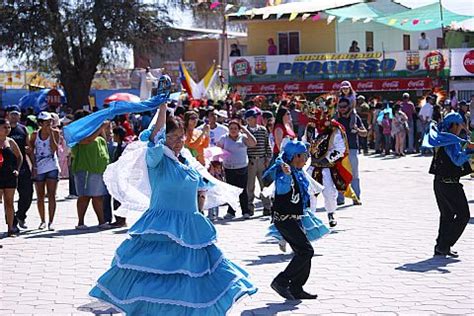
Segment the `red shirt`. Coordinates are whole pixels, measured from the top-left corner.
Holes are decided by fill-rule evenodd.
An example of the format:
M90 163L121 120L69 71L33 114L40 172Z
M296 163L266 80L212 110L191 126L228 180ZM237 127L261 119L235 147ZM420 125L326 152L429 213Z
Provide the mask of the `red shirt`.
M278 128L280 128L283 132L283 139L287 137L288 137L291 139L295 139L296 137L295 133L294 132L291 128L287 128L282 124L277 124L274 126L273 135L275 138L275 133ZM273 153L275 154L279 154L280 153L280 149L276 143L276 141L273 149Z

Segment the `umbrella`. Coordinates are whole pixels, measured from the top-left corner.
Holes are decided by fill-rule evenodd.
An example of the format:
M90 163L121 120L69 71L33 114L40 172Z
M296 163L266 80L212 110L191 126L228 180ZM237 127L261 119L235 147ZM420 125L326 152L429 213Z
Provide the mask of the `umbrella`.
M47 88L48 89L42 89L38 91L31 92L21 97L19 101L19 104L22 109L26 109L29 107L33 107L36 114L42 111L47 110L47 100L46 100L48 93L51 89ZM63 105L66 101L66 98L64 97L64 93L62 90L58 90L61 96L61 102Z
M103 103L108 104L114 101L122 101L133 102L135 103L140 102L140 98L138 96L128 93L115 93L105 99Z

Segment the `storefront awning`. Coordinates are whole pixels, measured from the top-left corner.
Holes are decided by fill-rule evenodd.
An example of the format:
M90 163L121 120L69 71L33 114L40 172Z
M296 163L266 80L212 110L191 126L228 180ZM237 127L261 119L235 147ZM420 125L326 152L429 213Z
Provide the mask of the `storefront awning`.
M378 22L389 26L407 31L423 31L441 28L442 26L447 27L454 23L459 23L474 17L471 15L463 15L452 12L443 7L440 7L439 3L436 3L399 13L385 16L374 19ZM471 14L468 11L467 14Z

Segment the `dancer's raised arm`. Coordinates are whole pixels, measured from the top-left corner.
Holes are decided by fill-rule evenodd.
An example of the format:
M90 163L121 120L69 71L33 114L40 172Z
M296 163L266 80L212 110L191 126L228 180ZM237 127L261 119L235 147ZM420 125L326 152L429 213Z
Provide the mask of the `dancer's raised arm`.
M166 122L167 103L165 102L166 103L162 103L159 108L159 112L157 120L153 131L149 139L150 141L154 141L154 139L157 133L165 126Z

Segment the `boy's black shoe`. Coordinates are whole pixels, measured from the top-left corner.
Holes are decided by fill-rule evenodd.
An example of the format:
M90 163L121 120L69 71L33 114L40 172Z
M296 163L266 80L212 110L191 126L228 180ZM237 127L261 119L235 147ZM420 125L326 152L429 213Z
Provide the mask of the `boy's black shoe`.
M274 280L271 284L271 288L276 291L279 295L286 299L290 300L294 300L295 299L289 289L289 286L284 286L279 284Z

